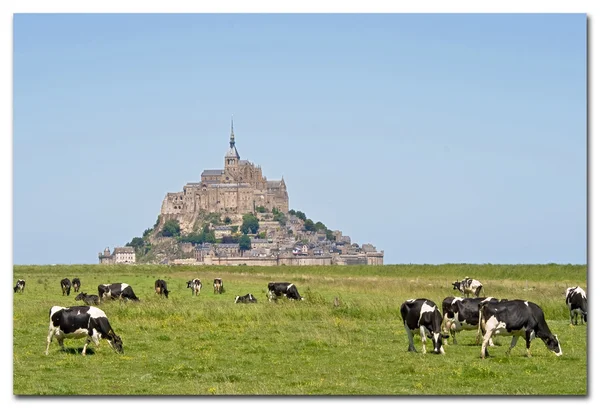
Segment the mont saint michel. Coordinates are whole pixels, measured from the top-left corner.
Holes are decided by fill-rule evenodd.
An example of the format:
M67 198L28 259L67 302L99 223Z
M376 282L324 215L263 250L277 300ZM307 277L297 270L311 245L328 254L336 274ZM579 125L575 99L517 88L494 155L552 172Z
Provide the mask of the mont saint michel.
M329 229L323 222L314 221L299 210L290 209L287 187L283 176L278 180L269 180L263 175L261 166L242 159L237 149L232 118L228 147L224 155L223 168L202 170L199 181L187 182L179 192L169 192L165 195L155 225L144 232L142 237L135 237L123 247L115 247L112 255L108 247L98 255L100 263L159 263L225 265L341 265L360 264L383 265L383 251L379 251L370 243L360 245L338 230Z

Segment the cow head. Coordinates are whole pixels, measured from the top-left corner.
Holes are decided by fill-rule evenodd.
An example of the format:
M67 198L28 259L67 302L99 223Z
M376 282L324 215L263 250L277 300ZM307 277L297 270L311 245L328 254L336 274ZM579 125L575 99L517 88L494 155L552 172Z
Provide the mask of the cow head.
M458 290L461 291L461 282L457 281L453 283L453 288L454 290Z
M433 340L434 353L439 354L445 354L443 347L443 339L448 339L449 335L448 334L436 333L429 333L428 332L427 337Z
M120 337L114 333L113 333L111 337L108 341L112 348L118 353L123 353L123 345L122 341Z
M76 301L80 300L84 300L84 299L87 295L87 293L81 292L79 292L79 293L75 298Z
M556 354L556 356L561 356L562 354L562 350L558 340L558 337L555 335L550 335L550 336L546 338L542 338L548 349Z

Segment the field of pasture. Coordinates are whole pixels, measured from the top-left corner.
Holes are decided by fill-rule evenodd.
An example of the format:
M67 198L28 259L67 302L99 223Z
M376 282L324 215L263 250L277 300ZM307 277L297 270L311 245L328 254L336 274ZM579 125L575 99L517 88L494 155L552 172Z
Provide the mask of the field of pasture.
M15 395L452 395L587 395L587 325L570 326L564 295L566 287L579 285L587 291L587 265L492 265L416 265L293 267L228 267L144 265L92 265L14 266L13 280L26 279L25 293L13 295L13 391ZM481 360L474 330L457 333L458 345L445 345L446 355L434 355L429 340L426 355L408 352L408 341L398 309L405 299L424 297L433 300L440 309L443 297L460 294L452 289L452 283L467 276L481 280L485 296L530 300L542 307L551 331L559 337L564 356L557 357L537 338L532 343L532 358L525 357L525 341L521 338L509 357L505 355L511 338L500 337L487 360ZM124 345L124 354L116 354L103 339L99 348L91 343L86 357L80 354L86 339L65 340L66 352L53 339L48 356L44 355L51 306L84 304L74 300L75 294L61 296L60 279L80 277L83 291L95 295L100 283L126 282L131 285L141 302L108 301L100 305ZM268 281L293 281L306 301L267 302L266 291ZM171 291L167 300L154 294L154 280L165 279ZM204 286L198 297L193 297L185 281L199 277ZM234 296L252 293L259 301L255 304L234 304ZM223 278L225 293L213 295L212 282L215 277ZM339 297L340 307L333 307L334 297ZM418 335L414 344L421 350Z

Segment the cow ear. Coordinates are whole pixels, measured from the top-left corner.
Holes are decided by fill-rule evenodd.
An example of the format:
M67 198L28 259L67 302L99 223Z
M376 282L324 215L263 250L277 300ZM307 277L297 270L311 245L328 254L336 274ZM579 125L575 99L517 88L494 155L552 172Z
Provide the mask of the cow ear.
M449 334L443 334L442 332L441 337L446 339L450 337Z

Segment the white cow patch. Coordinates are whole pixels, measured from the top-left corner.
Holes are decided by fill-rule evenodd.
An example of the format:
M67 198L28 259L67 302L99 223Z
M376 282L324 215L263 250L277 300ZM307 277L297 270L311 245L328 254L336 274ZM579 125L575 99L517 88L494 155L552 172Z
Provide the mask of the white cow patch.
M126 288L130 286L131 285L125 284L127 283L122 283L121 286L121 291L122 291Z

